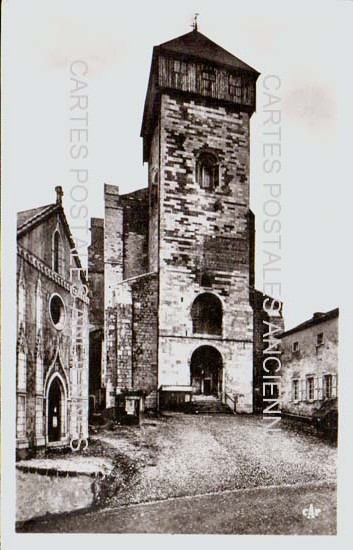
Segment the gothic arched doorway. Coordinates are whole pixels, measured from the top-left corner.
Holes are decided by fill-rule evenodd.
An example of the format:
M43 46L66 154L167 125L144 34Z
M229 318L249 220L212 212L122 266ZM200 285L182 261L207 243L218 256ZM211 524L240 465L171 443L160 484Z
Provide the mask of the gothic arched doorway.
M195 394L212 395L219 395L222 387L222 357L218 350L210 346L205 345L198 348L193 352L191 359L190 371L191 375L191 384L193 387Z
M55 377L52 381L49 389L48 396L48 438L49 442L60 441L62 428L62 419L64 403L63 402L65 398L63 390L62 385L58 377Z

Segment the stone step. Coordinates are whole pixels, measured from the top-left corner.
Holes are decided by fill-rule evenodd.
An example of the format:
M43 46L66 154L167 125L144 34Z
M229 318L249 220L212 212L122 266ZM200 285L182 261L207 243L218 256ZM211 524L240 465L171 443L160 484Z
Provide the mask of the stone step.
M210 400L204 399L206 400L199 400L191 401L189 408L189 412L196 414L233 414L232 410L228 406L224 404L218 399L208 399Z

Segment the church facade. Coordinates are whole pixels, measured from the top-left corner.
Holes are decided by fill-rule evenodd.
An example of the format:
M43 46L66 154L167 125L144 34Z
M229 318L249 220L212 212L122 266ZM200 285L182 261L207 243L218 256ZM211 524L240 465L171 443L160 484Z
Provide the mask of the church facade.
M89 305L88 292L83 270L67 223L62 204L62 188L56 187L57 199L55 203L18 213L17 224L17 356L16 399L17 405L16 428L16 449L20 457L51 447L66 447L74 440L88 438L88 309Z
M262 322L262 295L254 290L254 259L255 231L254 217L249 207L249 182L250 118L255 109L258 72L195 30L154 48L142 124L143 160L148 163L148 187L120 196L118 187L110 185L104 187L105 210L104 219L92 219L89 253L89 282L91 293L90 330L90 393L95 401L107 408L113 407L117 395L130 393L143 396L146 408L176 407L201 396L213 396L240 413L253 413L255 360L261 361L261 341L254 331Z

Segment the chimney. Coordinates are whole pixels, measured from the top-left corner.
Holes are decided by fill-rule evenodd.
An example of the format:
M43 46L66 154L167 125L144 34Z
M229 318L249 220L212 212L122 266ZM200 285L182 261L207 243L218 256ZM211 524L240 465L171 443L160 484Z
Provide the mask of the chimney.
M63 194L64 194L61 186L57 186L55 187L56 195L56 204L61 205L62 205L62 200Z
M317 319L323 316L324 315L326 315L322 312L315 312L313 315L313 319Z

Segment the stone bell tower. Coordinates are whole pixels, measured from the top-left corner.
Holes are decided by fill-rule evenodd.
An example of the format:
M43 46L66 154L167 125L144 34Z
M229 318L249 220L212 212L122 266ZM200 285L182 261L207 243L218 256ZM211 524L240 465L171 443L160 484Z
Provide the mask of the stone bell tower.
M259 73L194 29L189 33L154 48L141 132L143 139L143 158L149 167L149 197L148 272L158 272L158 389L165 402L172 404L184 399L190 390L194 395L211 396L223 400L228 396L235 400L238 412L252 412L253 356L253 314L248 290L253 283L253 244L249 206L249 128L250 118L255 109L255 86Z

